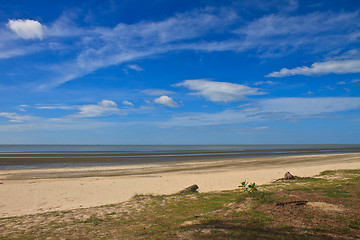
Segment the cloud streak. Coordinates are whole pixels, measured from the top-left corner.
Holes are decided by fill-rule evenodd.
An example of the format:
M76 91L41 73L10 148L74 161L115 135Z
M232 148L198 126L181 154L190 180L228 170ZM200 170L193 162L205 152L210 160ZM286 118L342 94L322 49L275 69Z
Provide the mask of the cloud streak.
M302 75L311 76L316 75L337 74L360 73L360 59L353 59L351 60L333 61L321 62L315 63L311 65L311 67L304 66L291 69L284 68L277 72L273 72L265 76L267 77L282 77L298 75Z
M173 116L170 120L159 124L162 127L195 127L204 126L227 125L233 125L250 122L260 122L272 120L278 121L281 120L292 120L310 118L315 118L331 116L338 113L347 111L360 109L360 97L325 97L323 98L281 98L258 100L251 104L245 106L241 109L230 109L215 113L185 113Z
M31 121L39 118L27 115L20 115L14 112L0 112L0 117L3 117L9 119L9 122L18 123L24 122L27 121Z
M88 118L104 116L113 115L123 115L125 114L118 106L114 101L108 100L101 100L103 101L99 101L97 104L75 105L70 106L62 105L54 105L38 106L34 107L37 109L46 110L58 110L56 109L65 110L77 110L78 112L74 114L66 116L65 118L69 119L70 118ZM127 101L123 101L123 104L128 105L132 104L131 105L133 104ZM60 119L64 119L64 116L63 118Z
M245 37L242 43L242 49L251 49L258 48L260 53L263 57L274 57L287 54L300 48L301 47L306 48L310 51L315 52L331 50L337 47L344 46L357 41L354 35L358 31L357 23L360 19L359 12L342 12L338 13L330 12L315 12L310 14L295 16L288 16L281 14L270 14L253 21L246 25L234 31L237 35Z

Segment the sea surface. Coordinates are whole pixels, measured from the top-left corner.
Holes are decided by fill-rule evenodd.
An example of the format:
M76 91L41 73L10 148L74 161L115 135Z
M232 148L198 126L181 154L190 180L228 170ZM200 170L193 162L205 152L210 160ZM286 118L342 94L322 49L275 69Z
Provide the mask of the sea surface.
M295 155L320 154L341 153L360 153L360 144L332 145L325 145L0 145L0 169L46 168L51 167L95 166L108 165L121 165L184 161L226 159L257 157L282 156Z

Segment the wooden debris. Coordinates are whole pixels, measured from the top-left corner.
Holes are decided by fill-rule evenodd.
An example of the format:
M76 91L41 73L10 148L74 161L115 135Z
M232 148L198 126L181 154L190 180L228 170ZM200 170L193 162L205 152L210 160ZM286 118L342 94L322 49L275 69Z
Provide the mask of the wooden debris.
M291 172L286 172L284 176L284 178L280 178L273 181L272 182L274 183L279 181L290 180L294 180L298 179L298 176L295 176L290 173Z
M277 203L276 206L283 206L291 204L294 205L306 205L308 201L289 201L291 202L287 202Z
M193 192L197 191L198 187L199 189L198 185L194 184L195 185L192 185L186 188L181 191L180 192L180 193Z
M297 179L297 176L292 175L290 172L286 172L284 176L284 179L287 180L292 180Z

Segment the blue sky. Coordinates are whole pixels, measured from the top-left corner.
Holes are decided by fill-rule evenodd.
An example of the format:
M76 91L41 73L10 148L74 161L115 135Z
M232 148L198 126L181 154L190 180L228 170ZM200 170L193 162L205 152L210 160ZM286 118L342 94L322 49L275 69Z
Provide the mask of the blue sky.
M107 0L97 1L33 1L3 0L0 5L0 144L251 144L360 143L360 87L356 87L356 81L360 80L360 1L298 1L294 0L210 1L165 0L151 1L140 0L124 1Z

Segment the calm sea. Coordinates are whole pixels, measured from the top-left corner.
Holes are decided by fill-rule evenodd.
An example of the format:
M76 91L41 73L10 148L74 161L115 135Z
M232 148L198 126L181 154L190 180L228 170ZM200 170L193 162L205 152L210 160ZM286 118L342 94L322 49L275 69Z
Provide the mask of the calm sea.
M216 159L225 159L256 157L267 156L282 156L293 155L316 154L343 153L356 153L360 152L360 144L350 145L0 145L0 169L36 168L57 167L87 166L104 165L139 164L151 163Z

